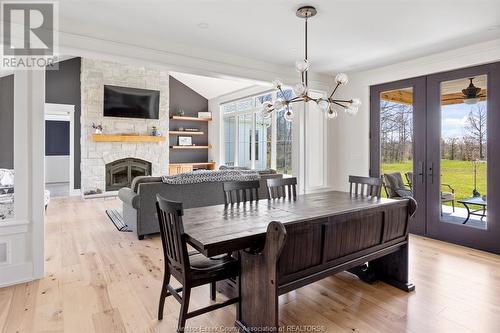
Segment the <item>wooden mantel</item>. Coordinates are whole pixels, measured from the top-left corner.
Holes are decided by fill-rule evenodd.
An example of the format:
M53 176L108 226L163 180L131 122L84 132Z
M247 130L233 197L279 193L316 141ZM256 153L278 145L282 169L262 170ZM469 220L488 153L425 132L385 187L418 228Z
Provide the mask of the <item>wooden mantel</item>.
M118 142L141 143L156 143L165 141L167 137L161 136L137 135L130 135L108 134L94 134L91 136L91 140L97 142Z

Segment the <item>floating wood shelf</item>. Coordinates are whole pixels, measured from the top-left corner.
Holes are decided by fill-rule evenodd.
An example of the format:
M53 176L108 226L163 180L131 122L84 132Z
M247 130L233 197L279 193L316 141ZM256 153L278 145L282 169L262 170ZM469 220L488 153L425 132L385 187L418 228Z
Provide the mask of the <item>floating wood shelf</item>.
M168 165L171 166L188 166L199 167L204 166L213 167L215 166L215 162L196 162L192 163L172 163Z
M201 131L169 131L169 134L172 135L202 135L205 133Z
M167 137L161 136L135 135L116 135L96 134L92 134L91 140L97 142L135 142L152 143L156 143L165 141Z
M193 146L180 146L176 145L174 146L170 146L170 148L175 149L208 149L212 147L210 146L203 146L199 145Z
M194 117L176 116L171 116L170 119L175 120L190 121L207 122L208 122L212 120L211 118L202 118Z

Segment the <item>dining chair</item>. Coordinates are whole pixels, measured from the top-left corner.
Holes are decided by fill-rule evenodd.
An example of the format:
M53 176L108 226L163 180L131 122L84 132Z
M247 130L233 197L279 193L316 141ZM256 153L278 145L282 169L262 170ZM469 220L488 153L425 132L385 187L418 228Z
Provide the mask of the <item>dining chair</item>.
M164 278L160 297L158 313L158 320L162 320L165 298L171 295L181 304L177 332L183 331L187 319L239 302L238 296L221 303L216 303L188 313L191 289L208 283L211 287L211 299L215 301L215 290L216 282L237 276L239 271L239 261L227 255L209 258L196 251L188 252L182 219L183 213L182 203L169 201L158 194L156 204L165 264ZM170 284L171 275L183 286L175 289Z
M273 178L267 179L268 198L271 199L286 198L295 200L297 196L296 192L297 178L293 177L289 178Z
M387 173L382 175L383 180L383 184L386 194L388 198L404 198L413 196L411 188L408 188L404 182L402 176L400 172L396 172L392 173Z
M223 186L225 201L226 205L243 202L250 202L259 200L259 193L260 182L257 180L253 181L242 181L224 182Z
M380 199L383 182L381 178L369 177L356 176L350 175L349 177L350 189L350 194L356 196L361 195L359 196L364 196L379 197Z

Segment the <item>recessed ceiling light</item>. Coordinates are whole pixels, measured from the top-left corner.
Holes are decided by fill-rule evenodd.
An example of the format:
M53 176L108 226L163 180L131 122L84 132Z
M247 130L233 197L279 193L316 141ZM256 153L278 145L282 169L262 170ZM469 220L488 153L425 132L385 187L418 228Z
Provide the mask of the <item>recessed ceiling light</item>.
M203 29L208 29L209 27L208 23L202 22L203 23L198 23L198 28Z

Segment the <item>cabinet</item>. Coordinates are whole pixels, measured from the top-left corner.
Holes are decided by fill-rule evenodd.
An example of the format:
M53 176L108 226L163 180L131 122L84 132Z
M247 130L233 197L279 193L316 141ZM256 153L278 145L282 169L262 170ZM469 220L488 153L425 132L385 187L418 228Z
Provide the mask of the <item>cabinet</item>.
M183 163L169 164L169 175L175 175L181 173L190 172L194 170L195 169L200 169L215 170L215 163L211 162L206 162L208 163Z

